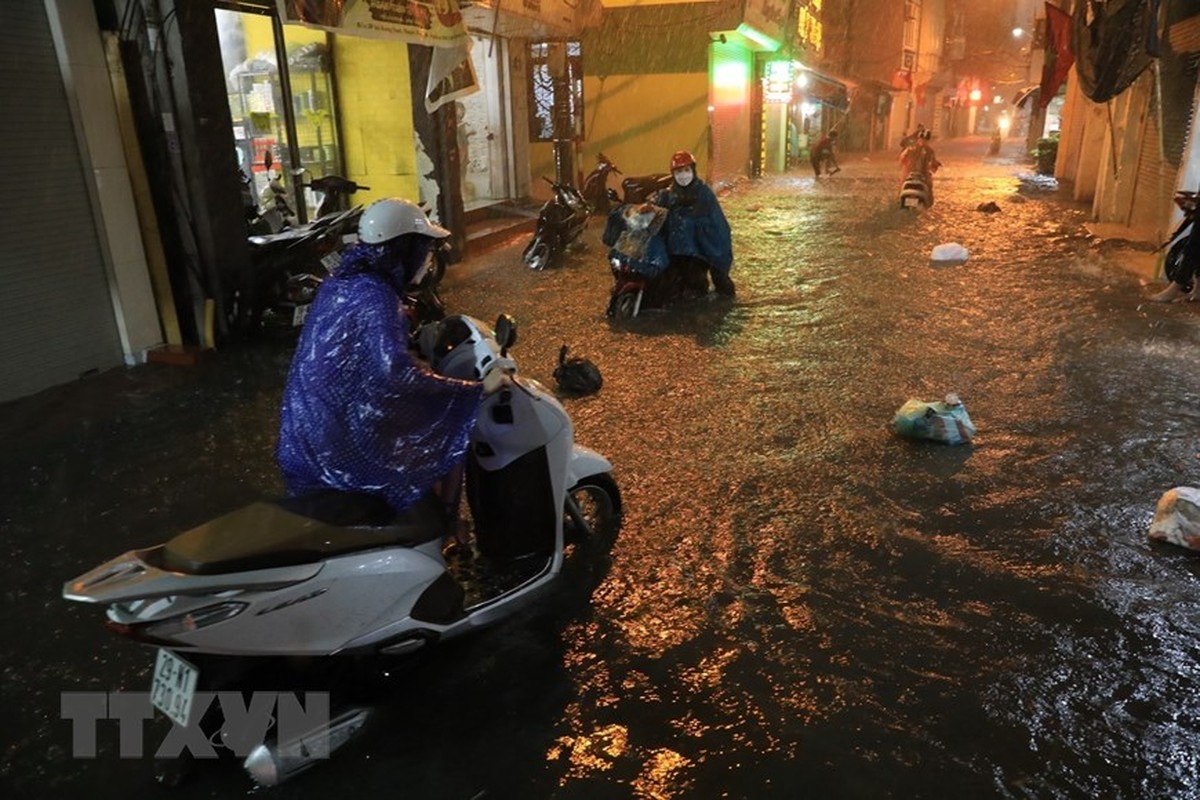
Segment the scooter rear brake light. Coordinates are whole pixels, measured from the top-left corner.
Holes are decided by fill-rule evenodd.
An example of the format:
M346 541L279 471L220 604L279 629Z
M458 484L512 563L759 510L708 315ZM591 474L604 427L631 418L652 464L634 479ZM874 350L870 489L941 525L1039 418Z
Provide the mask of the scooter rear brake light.
M226 602L192 611L170 618L145 624L141 628L147 635L171 637L184 633L190 633L200 629L232 618L247 608L247 604L239 602Z
M122 636L144 644L155 645L169 645L177 648L177 643L146 634L145 625L131 625L119 623L109 620L105 620L104 624L110 630Z

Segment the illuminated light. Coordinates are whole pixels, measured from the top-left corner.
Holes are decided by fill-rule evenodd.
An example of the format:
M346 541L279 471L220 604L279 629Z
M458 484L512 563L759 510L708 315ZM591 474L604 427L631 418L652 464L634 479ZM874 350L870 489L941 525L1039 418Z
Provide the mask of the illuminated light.
M993 103L998 105L1003 103L1003 99L1000 95L995 95L993 98Z
M817 105L813 103L809 102L805 102L801 104L801 111L804 116L810 116L814 114L817 109Z
M1014 38L1019 38L1024 35L1025 32L1024 29L1018 26L1012 29L1012 34Z
M809 75L804 72L799 72L795 82L797 87L802 89L807 87L810 83Z
M990 106L986 105L984 106L983 107L983 111L988 111L990 110Z
M740 89L745 86L748 78L748 69L746 63L739 61L724 61L715 65L713 69L713 86L718 89Z
M981 90L977 89L971 89L969 96L971 102L977 102L981 99L982 95Z
M1011 126L1011 120L1006 116L1001 116L998 123L1002 136L1006 136Z
M741 23L736 29L736 32L768 51L775 52L782 46L780 42L764 34L745 23Z
M787 102L791 101L792 61L772 61L766 63L764 69L764 100L768 102Z

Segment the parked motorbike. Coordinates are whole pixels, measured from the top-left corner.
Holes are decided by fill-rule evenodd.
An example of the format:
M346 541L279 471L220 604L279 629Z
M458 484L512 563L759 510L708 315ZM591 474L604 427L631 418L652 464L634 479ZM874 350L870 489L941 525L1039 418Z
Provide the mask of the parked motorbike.
M900 208L928 208L931 201L929 182L932 178L924 173L912 172L903 181L899 195L899 202Z
M288 200L287 192L277 178L272 178L262 195L263 204L253 204L253 188L249 177L241 172L249 231L250 275L235 290L229 306L229 319L232 326L243 333L250 333L265 325L277 327L298 327L302 325L320 282L338 265L344 245L356 238L361 206L349 207L349 195L370 188L336 175L328 175L303 183L307 169L293 171L295 180L321 194L317 219L304 225L299 224ZM274 163L269 150L264 157L264 165L269 171Z
M635 318L643 309L660 309L689 296L702 297L708 292L708 266L698 258L669 258L660 232L667 218L667 209L648 203L638 205L626 204L612 212L602 240L611 247L608 254L613 278L613 284L606 313L609 317L621 319Z
M1164 263L1164 273L1169 280L1179 286L1186 292L1192 292L1195 278L1192 265L1185 264L1183 255L1193 231L1200 203L1200 196L1197 192L1181 190L1176 192L1173 199L1176 204L1183 212L1184 216L1166 241L1159 249L1167 249L1167 254Z
M577 241L585 227L591 212L590 206L577 189L569 184L558 184L543 176L555 195L544 204L540 212L534 236L523 252L523 259L529 268L540 271L557 261L567 246Z
M614 173L621 176L621 171L605 154L600 153L597 158L597 164L585 179L584 183L583 196L592 207L593 213L598 214L606 213L613 207L622 203L641 203L652 199L654 195L670 186L673 177L668 173L658 173L641 176L626 177L621 181L622 198L607 186L608 175Z
M244 332L252 332L264 325L279 327L297 327L303 324L317 289L324 278L339 264L344 244L356 237L358 220L362 211L360 206L335 215L324 217L308 225L283 230L273 234L249 236L250 258L250 275L235 291L230 308L231 323Z
M538 382L521 377L508 349L516 340L516 324L502 314L494 329L469 316L453 316L418 332L420 351L439 375L477 381L496 368L507 372L507 385L485 397L469 446L465 486L481 557L462 563L442 556L442 540L457 520L431 495L398 515L379 496L329 491L281 500L257 502L180 534L159 545L127 552L63 584L66 600L107 606L108 627L131 640L157 647L151 703L177 724L187 727L195 689L215 690L263 656L314 657L320 661L354 655L404 656L506 619L547 596L567 565L594 560L610 547L620 525L621 497L606 458L574 442L572 420L558 400ZM276 783L315 763L279 758L281 743L268 740L245 761L257 781ZM318 752L332 743L314 731L307 745ZM344 714L331 713L331 727L347 724Z
M582 193L584 198L591 207L593 214L607 214L611 207L610 196L612 192L607 185L609 174L622 175L621 171L604 153L600 153L597 158L597 164L585 179Z

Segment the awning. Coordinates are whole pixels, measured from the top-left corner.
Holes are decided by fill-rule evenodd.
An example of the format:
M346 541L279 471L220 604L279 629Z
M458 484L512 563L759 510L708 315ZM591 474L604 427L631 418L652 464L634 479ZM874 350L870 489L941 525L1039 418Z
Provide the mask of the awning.
M1017 108L1021 108L1029 99L1032 96L1039 92L1040 85L1031 85L1020 89L1014 96L1012 102Z
M856 87L854 82L823 73L801 64L799 68L808 78L808 84L800 90L810 100L830 107L840 111L845 111L849 108L850 98Z

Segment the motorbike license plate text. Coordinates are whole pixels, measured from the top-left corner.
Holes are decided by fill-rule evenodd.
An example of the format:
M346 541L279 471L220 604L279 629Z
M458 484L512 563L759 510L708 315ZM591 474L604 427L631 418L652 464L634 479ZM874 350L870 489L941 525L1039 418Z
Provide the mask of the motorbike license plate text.
M168 650L160 648L157 652L156 662L151 690L151 703L173 721L182 727L187 727L199 672L197 668Z
M303 325L311 305L306 303L301 305L297 305L294 309L292 323L293 327L298 327Z
M328 272L332 272L339 266L341 259L341 253L336 250L325 255L321 260L321 264Z

